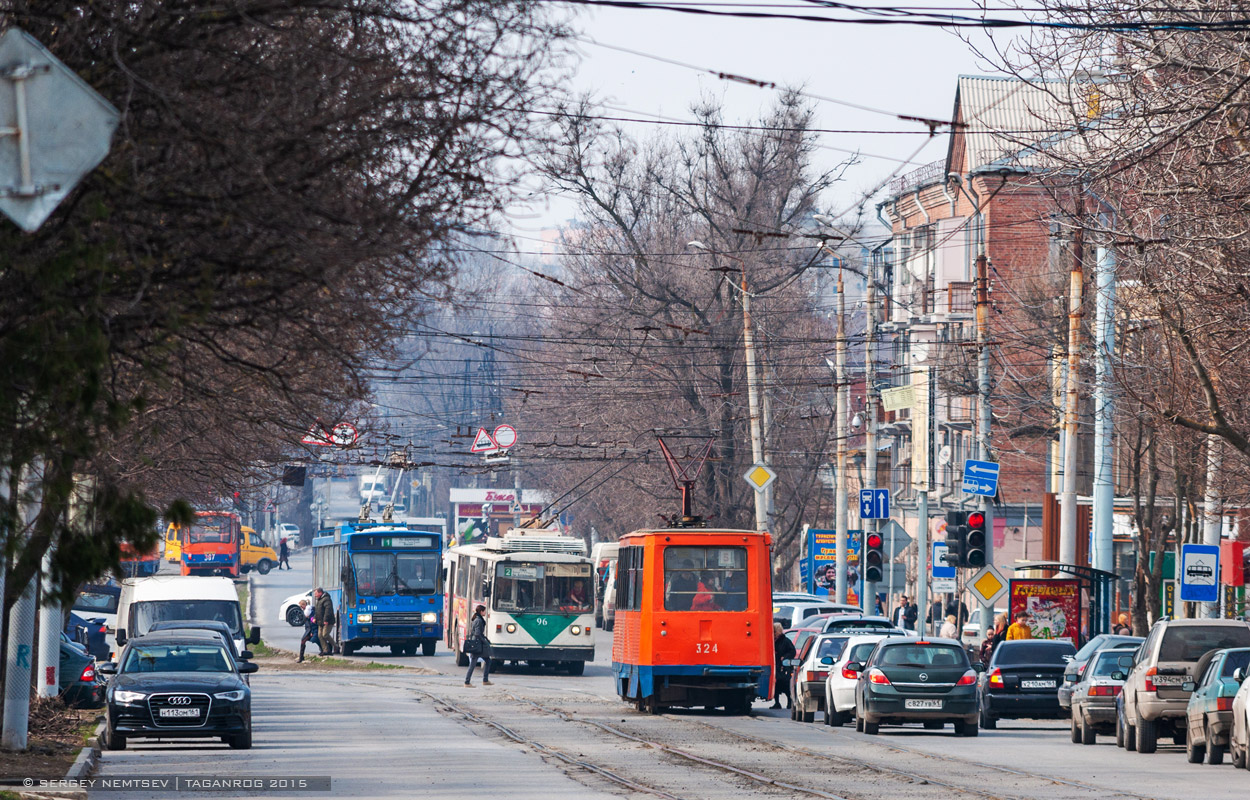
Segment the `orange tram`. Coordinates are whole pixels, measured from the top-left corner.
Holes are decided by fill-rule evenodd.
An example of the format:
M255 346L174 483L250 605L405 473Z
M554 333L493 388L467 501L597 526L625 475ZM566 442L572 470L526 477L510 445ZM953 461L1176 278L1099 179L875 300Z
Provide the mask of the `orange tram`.
M617 599L612 664L618 694L640 710L654 714L667 707L723 707L731 713L747 714L755 698L770 699L774 687L770 539L768 532L675 527L667 529L634 531L620 538L617 571Z

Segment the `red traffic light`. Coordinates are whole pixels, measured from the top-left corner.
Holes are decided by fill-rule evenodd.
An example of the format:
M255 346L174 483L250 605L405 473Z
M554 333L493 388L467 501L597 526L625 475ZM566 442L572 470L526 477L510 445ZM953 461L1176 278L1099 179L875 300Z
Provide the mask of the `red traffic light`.
M970 512L967 518L967 524L973 528L983 528L985 523L985 516L980 512Z
M867 547L874 549L880 548L883 543L883 538L878 534L874 533L868 535L866 541Z

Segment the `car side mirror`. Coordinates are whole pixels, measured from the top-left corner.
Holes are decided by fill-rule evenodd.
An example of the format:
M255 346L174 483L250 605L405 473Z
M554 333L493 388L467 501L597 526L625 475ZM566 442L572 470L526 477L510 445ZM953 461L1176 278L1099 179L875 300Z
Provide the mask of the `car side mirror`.
M979 661L972 663L972 668L975 672L979 673L983 673L986 668L985 664Z
M819 663L823 665L832 665L834 662L834 658L831 656L825 656L820 659Z
M1240 684L1244 681L1246 677L1246 673L1245 669L1240 667L1234 670L1232 678Z
M1118 666L1126 670L1131 669L1134 661L1134 656L1120 656L1117 661Z
M125 629L118 629L115 636L116 640L119 647L125 645L127 638Z
M241 674L251 674L259 671L259 666L252 662L245 662L238 665L238 672Z
M1196 683L1192 681L1187 681L1181 684L1182 690L1188 692L1193 692L1196 687Z
M848 671L857 673L862 672L864 665L860 662L850 662L845 665L844 669Z
M261 630L260 626L253 626L245 642L246 644L253 645L259 644L261 640Z
M239 653L239 659L244 661L252 659L254 655L252 651L244 649Z
M1127 675L1124 671L1113 671L1110 677L1114 680L1123 681L1127 679Z
M782 665L788 667L794 667L799 666L802 662L798 659L783 659Z
M96 673L103 675L116 675L118 671L118 665L114 662L106 662L96 666Z

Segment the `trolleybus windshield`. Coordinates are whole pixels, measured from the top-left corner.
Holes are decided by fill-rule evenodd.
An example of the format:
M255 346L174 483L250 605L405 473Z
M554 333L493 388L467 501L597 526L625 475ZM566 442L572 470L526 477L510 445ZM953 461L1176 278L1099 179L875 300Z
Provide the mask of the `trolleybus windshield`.
M497 564L493 593L494 609L518 613L588 613L593 610L591 571L590 564L530 564L509 562Z
M747 594L746 547L671 546L664 549L664 608L670 611L741 611L747 608Z
M435 582L438 574L438 553L412 553L356 552L351 555L355 571L355 590L359 595L375 597L394 595L406 595L417 596L434 594L436 590Z
M233 518L222 516L213 516L209 517L197 517L189 532L188 542L192 544L211 543L231 543L233 539Z

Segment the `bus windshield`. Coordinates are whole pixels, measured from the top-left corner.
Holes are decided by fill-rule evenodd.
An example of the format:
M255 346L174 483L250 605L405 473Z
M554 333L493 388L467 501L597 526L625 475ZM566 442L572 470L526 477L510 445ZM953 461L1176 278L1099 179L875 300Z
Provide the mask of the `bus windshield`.
M190 529L188 539L189 544L214 543L227 544L233 542L233 521L230 517L222 516L206 516L204 517L197 517Z
M435 593L438 570L438 554L430 552L419 553L357 552L352 554L352 560L355 570L355 590L360 595L374 597L393 595L429 595Z
M494 609L518 613L588 613L593 610L591 571L589 564L533 564L503 563L497 565L493 594Z

